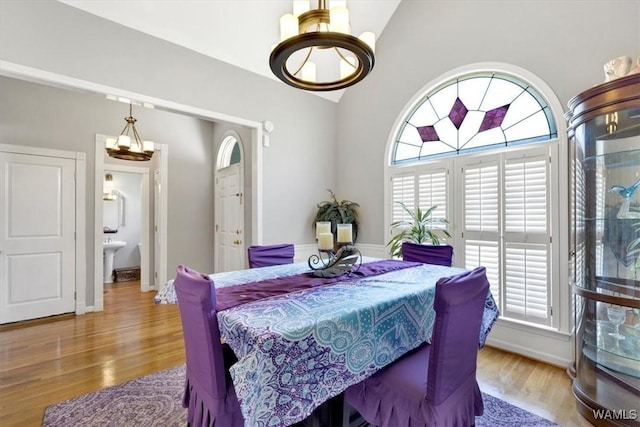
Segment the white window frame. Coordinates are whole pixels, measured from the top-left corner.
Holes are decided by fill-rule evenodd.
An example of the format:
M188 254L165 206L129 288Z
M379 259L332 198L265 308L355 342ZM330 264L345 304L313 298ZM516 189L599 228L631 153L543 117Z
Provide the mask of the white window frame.
M514 323L519 330L538 330L541 335L553 335L554 331L564 336L570 333L573 326L569 281L568 237L569 232L568 203L568 160L566 126L561 105L554 93L542 80L529 71L510 64L498 63L482 63L463 66L442 75L428 83L408 102L398 116L389 136L384 160L385 182L385 210L384 219L386 244L393 230L389 226L393 220L393 204L391 192L391 180L394 175L418 173L417 171L446 165L449 170L447 206L447 216L452 222L450 229L453 235L452 243L456 251L454 257L454 266L464 266L464 247L461 233L463 217L462 210L451 195L462 191L463 180L458 171L459 163L469 161L474 158L499 153L514 153L518 151L547 146L551 160L549 174L551 181L555 183L555 188L549 188L550 218L550 255L553 261L548 272L550 279L550 289L549 298L553 311L550 326L538 325L522 320L507 318L500 318L499 323ZM558 138L547 141L488 150L462 156L454 156L408 164L392 165L393 147L397 133L402 123L421 99L444 82L466 74L485 71L492 71L513 76L530 83L546 99L556 122Z

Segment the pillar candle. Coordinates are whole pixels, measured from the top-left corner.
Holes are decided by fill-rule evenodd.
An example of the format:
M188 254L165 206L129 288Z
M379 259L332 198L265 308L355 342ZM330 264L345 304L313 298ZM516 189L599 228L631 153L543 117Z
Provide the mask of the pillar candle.
M353 243L352 230L352 224L337 224L337 241L339 244L344 243Z
M321 250L329 250L333 249L333 234L331 233L320 233L319 236L318 244L318 248Z
M316 222L316 239L319 239L319 235L322 233L331 233L331 222L327 221Z

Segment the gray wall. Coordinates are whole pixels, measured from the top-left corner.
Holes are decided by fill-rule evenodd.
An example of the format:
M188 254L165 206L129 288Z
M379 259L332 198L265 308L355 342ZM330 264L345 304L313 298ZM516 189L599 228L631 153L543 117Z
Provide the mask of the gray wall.
M271 147L264 152L264 191L265 241L284 239L297 243L311 243L314 237L306 221L312 217L314 205L325 197L327 187L335 187L335 171L336 103L290 87L277 81L249 72L122 26L52 0L36 1L0 1L0 59L154 97L254 121L270 120L275 123L275 130L271 135ZM277 229L282 225L286 225L286 230ZM115 64L128 64L124 68Z
M289 241L298 244L312 243L314 238L311 223L316 203L326 198L325 188L336 188L335 167L336 103L289 87L279 82L243 70L51 0L33 1L2 1L0 5L0 59L6 61L79 79L253 121L271 120L275 125L270 147L263 152L263 242ZM92 101L100 106L90 108L73 98L60 95L36 97L35 90L3 78L0 142L87 152L87 230L93 230L93 135L97 133L112 134L123 122L122 104ZM142 137L169 144L169 165L168 274L171 278L176 264L193 259L193 267L208 271L213 271L213 184L211 179L213 164L213 141L205 148L199 142L202 135L192 138L160 126L150 126L149 112L139 111ZM93 258L90 232L88 236L87 279L88 305L92 305ZM35 98L25 102L19 92L33 92ZM100 123L84 125L88 117L100 118ZM5 92L15 85L15 94ZM40 127L40 119L48 125ZM42 103L32 111L33 104Z
M365 80L347 91L339 103L337 157L341 197L360 202L362 229L359 239L362 243L383 244L385 227L383 215L385 150L395 121L405 106L421 88L444 73L464 65L483 62L500 62L515 65L534 73L549 85L565 107L571 97L588 88L604 81L603 63L620 55L640 56L640 2L636 0L618 1L577 1L571 0L535 1L427 1L403 0L377 43L375 69Z
M94 212L95 134L118 135L124 125L124 118L129 112L127 104L111 101L101 96L60 89L0 76L0 143L56 149L86 153L87 173L86 179L87 293L87 305L93 305L93 266ZM170 202L168 208L168 273L171 278L177 264L184 262L207 271L213 271L213 200L213 123L174 113L140 107L132 111L137 121L136 126L142 138L169 145L169 175L168 192ZM153 162L115 162L110 159L106 162L133 165L139 167L152 167Z

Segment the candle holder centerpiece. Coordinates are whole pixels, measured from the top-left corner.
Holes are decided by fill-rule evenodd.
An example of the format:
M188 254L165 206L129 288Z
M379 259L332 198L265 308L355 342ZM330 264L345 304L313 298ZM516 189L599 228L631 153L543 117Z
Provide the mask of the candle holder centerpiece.
M318 247L318 254L311 255L308 260L308 264L315 277L333 277L348 274L354 271L358 271L362 263L362 257L360 252L353 244L353 235L352 224L337 224L337 245L334 245L334 236L331 230L331 222L317 222L316 224Z

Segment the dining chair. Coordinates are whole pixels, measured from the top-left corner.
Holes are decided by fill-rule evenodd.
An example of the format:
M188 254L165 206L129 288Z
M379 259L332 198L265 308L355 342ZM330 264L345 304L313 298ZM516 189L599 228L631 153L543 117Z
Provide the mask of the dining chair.
M290 264L294 261L295 250L293 244L274 244L276 245L250 246L248 249L248 259L250 268L262 267L275 265Z
M406 261L419 262L447 266L451 267L453 256L453 247L449 245L431 245L419 244L411 242L403 242L402 247L402 258Z
M483 401L476 379L478 340L485 301L489 288L484 266L450 277L439 279L436 285L434 307L436 315L431 344L426 343L361 382L345 390L345 400L362 415L366 421L380 427L390 427L405 426L409 427L428 426L447 427L475 425L475 416L483 415Z
M198 427L212 426L229 427L243 426L244 422L239 403L228 370L229 366L235 362L233 352L225 345L221 344L217 318L215 310L216 301L213 281L207 276L180 264L177 268L177 275L174 282L182 324L186 355L186 378L182 406L188 408L187 421L189 426Z

